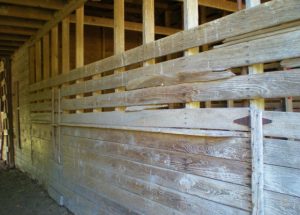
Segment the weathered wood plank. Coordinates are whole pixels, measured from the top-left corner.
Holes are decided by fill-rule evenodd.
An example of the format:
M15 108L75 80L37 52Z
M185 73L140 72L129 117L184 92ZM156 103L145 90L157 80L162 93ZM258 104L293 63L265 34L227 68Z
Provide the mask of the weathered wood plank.
M34 93L30 94L28 97L28 101L30 102L44 100L51 100L52 96L52 91L50 90L43 90L45 91L41 91Z
M266 138L264 140L264 160L265 164L270 164L287 167L300 169L300 141L282 140Z
M268 27L299 19L300 14L298 12L300 7L300 3L296 0L275 0L251 9L238 12L218 20L200 26L192 30L180 32L178 33L146 45L128 51L123 54L117 55L91 64L79 69L73 70L70 75L62 75L49 81L42 82L31 86L30 90L33 91L45 87L53 86L62 84L68 81L73 81L77 79L115 69L139 62L145 61L149 59L173 53L194 47L222 40L223 39ZM246 24L240 20L247 20L247 24ZM260 18L263 13L264 19ZM274 11L276 11L276 16L274 16Z
M165 151L166 150L153 149L142 147L103 141L100 141L88 139L82 139L78 141L78 137L74 138L67 136L62 136L62 141L65 142L70 141L74 143L80 143L89 145L90 147L97 142L96 148L98 153L96 154L91 150L87 150L85 153L82 149L80 152L82 158L93 157L100 153L131 161L137 162L177 171L188 173L195 175L216 179L221 181L230 182L235 184L246 185L248 186L250 182L250 163L218 158L201 155L190 155L182 153Z
M263 117L272 120L272 123L264 125L263 129L264 133L264 136L283 137L291 138L300 139L299 127L300 125L300 113L289 112L265 111L263 113Z
M224 79L229 78L235 75L230 71L222 71L210 72L212 71L204 72L199 71L191 72L178 72L173 70L169 72L167 71L161 74L158 70L151 68L144 69L136 69L128 71L125 73L119 74L103 77L100 79L93 80L89 80L79 84L71 85L67 87L63 87L61 91L62 96L66 96L78 93L82 93L95 91L115 88L116 87L125 87L129 90L146 87L155 86L162 86L174 85L183 83L198 82L205 82Z
M300 91L300 70L293 70L295 71L274 72L263 74L258 74L246 76L239 76L229 79L207 83L184 84L164 87L156 87L131 91L109 94L98 95L77 99L62 99L62 109L66 110L105 107L129 106L174 103L178 103L196 101L206 101L238 99L270 98L274 98L292 96L298 96Z
M300 206L299 201L300 203L300 198L295 197L278 193L275 192L265 191L265 214L268 215L298 215L300 212Z
M100 156L99 159L92 156L91 160L95 161L90 164L84 161L81 167L85 169L83 177L93 178L94 179L103 181L114 185L122 189L124 189L143 197L154 201L164 205L171 208L178 210L183 213L188 214L195 214L201 211L205 214L228 214L232 213L243 214L247 214L249 213L211 202L201 198L183 193L178 192L173 189L169 189L143 180L139 180L134 177L125 175L124 172L116 171L112 172L111 170L106 168L100 161L110 157ZM83 153L78 153L77 156L84 156L85 151L86 150L82 149ZM151 174L152 178L157 176ZM238 189L238 186L234 187Z
M30 111L51 111L52 109L52 102L44 102L42 103L34 103L30 104Z
M287 59L280 62L280 65L285 68L293 68L300 67L300 58L294 58L290 59Z
M264 214L264 195L263 191L264 187L264 173L263 150L263 133L262 116L262 112L263 111L252 105L250 108L251 130L251 143L252 165L252 175L251 180L252 202L252 215L260 215Z
M250 162L250 142L249 138L225 137L206 137L208 136L197 137L169 134L160 134L148 132L141 132L118 130L93 128L71 127L62 127L62 134L72 136L88 138L98 140L114 142L124 144L138 145L149 148L154 148L171 151L198 155L199 154L215 157L224 158L241 161Z
M192 128L203 129L238 130L247 131L248 127L234 123L233 120L247 116L249 113L247 108L227 108L225 109L219 109L187 110L183 109L165 110L152 110L137 112L126 112L122 113L116 112L89 113L77 114L62 114L61 121L62 123L75 124L100 124L110 126L110 125L131 126L170 128ZM194 120L196 119L202 119L200 120Z
M300 197L300 171L299 169L289 168L271 165L264 165L264 179L265 189L271 191L277 192L294 196L299 197Z

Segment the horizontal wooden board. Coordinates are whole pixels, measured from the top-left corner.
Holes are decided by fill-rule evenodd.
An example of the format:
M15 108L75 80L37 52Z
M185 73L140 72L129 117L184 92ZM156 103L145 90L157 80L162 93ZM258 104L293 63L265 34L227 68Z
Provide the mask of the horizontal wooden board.
M29 90L33 91L47 87L60 85L69 81L74 81L81 78L98 74L132 64L145 61L150 59L185 50L194 47L223 40L223 39L243 34L265 28L296 20L300 18L299 12L300 4L297 0L276 0L250 9L241 11L225 17L205 24L187 31L183 31L162 39L138 47L121 54L117 55L111 57L74 70L69 74L61 75L46 81L39 82L31 86ZM274 11L276 11L276 16L274 16Z
M30 111L48 111L48 112L52 111L52 102L46 101L47 102L31 103L30 106Z
M300 141L284 140L265 138L264 141L264 161L266 164L270 164L287 167L300 169Z
M299 215L300 213L300 206L299 201L300 203L300 198L295 197L278 193L275 192L265 191L264 196L265 194L265 214L268 215Z
M105 168L100 168L103 166L95 165L89 165L84 161L82 161L82 165L79 167L86 169L81 177L85 177L90 179L108 183L117 186L118 188L127 190L135 194L154 201L158 203L174 209L186 214L196 214L200 211L205 214L248 214L248 213L237 209L215 203L196 196L178 192L173 189L166 188L155 184L148 181L139 180L133 177L125 175L122 171L117 171L113 172ZM155 175L149 175L149 177L155 177ZM249 205L249 201L247 204Z
M83 173L79 172L78 166L70 165L69 166L70 162L65 162L63 167L64 175L62 178L63 182L63 185L85 199L97 203L99 200L104 198L111 199L118 204L119 204L124 208L129 208L135 213L139 214L143 214L156 215L157 213L162 214L183 215L179 211L169 208L150 200L115 186L113 184L104 182L100 180L93 180L87 177L83 177ZM82 212L83 215L87 212Z
M47 90L40 91L33 93L29 94L28 99L30 102L44 100L51 100L52 98L52 94L53 94L51 89L45 89Z
M75 84L70 85L63 87L61 91L61 96L66 96L96 91L115 88L120 87L126 87L126 89L134 89L155 86L163 86L174 85L183 83L200 82L205 82L224 79L229 78L235 76L231 71L206 71L205 67L201 70L202 69L196 69L193 72L189 71L185 71L175 70L175 66L171 69L164 67L167 63L163 63L150 66L144 67L127 71L126 73L120 73L112 75L98 79L93 79Z
M289 168L271 165L266 165L265 163L264 168L264 185L265 189L281 193L299 197L300 199L300 171L299 169Z
M300 30L292 32L273 36L268 38L264 38L235 45L219 49L215 49L197 54L198 55L188 56L149 66L135 69L123 73L94 80L90 80L85 83L76 84L62 88L61 96L65 96L94 91L115 88L123 86L129 90L157 86L164 86L190 82L197 82L205 80L213 80L224 79L232 77L232 73L228 72L209 72L212 71L217 71L235 67L239 67L252 64L269 62L291 57L300 56L300 39L299 41ZM277 51L282 49L282 53Z
M40 122L41 123L51 123L52 121L52 113L31 113L30 116L32 122L36 123Z
M208 129L231 130L237 130L246 131L250 129L246 126L240 125L233 122L235 120L247 116L249 112L248 108L228 108L212 109L206 108L208 109L190 109L156 110L149 110L138 112L106 112L74 114L62 114L60 123L89 125L98 124L110 126L110 125L127 126L155 127L168 128L183 128ZM194 120L196 119L202 119L200 120Z
M96 160L91 157L81 161L89 166L83 167L86 169L96 168L93 172L97 171L98 168L103 168L113 172L117 172L148 182L150 176L152 178L151 183L155 184L199 197L235 207L250 210L250 188L207 178L179 172L148 165L118 158L114 156L108 156L100 153ZM65 158L66 156L71 154L72 159L76 159L76 157L80 157L80 151L87 147L80 145L76 142L64 142L62 147ZM73 152L75 148L80 149L75 152ZM96 149L95 153L97 153Z
M71 110L92 108L107 107L132 106L139 105L161 104L172 103L180 103L198 101L231 100L262 98L271 98L293 96L299 96L300 92L300 69L287 72L283 71L277 72L272 72L261 74L236 76L236 77L220 81L208 83L201 83L185 84L163 87L155 87L124 92L104 94L85 97L78 99L63 99L61 103L61 108L64 110Z
M80 151L80 157L83 159L96 159L101 154L105 154L132 161L138 162L169 169L215 179L242 185L249 185L250 181L250 163L243 162L200 155L191 155L175 152L169 152L165 150L153 149L142 147L104 141L100 141L76 137L62 136L62 142L67 142L87 145L91 148Z
M293 68L300 67L300 58L294 58L290 59L287 59L280 62L280 65L285 68L289 68L287 69Z
M263 128L263 132L265 136L278 137L283 137L300 139L300 134L299 130L300 124L300 113L288 112L267 111L263 111L263 117L272 120L272 123L264 125Z
M71 136L82 137L97 140L113 142L123 144L136 145L145 147L185 153L198 155L199 154L215 157L244 161L250 161L250 142L249 138L225 137L210 137L204 136L200 137L170 134L163 134L147 132L117 130L111 129L88 128L76 127L61 127L61 134Z

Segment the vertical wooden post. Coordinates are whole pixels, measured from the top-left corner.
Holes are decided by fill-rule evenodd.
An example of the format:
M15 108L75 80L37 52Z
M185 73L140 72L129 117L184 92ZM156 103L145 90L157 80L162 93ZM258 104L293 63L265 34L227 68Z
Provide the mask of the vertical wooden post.
M76 68L78 68L84 66L84 5L76 10L76 57L75 64ZM76 98L80 98L84 96L82 95L76 95ZM80 110L75 111L78 113L82 113L84 111ZM77 80L76 83L79 83L83 81L84 80Z
M252 161L252 215L264 215L264 203L263 205L264 197L263 192L264 186L263 179L264 181L263 172L264 165L263 162L263 133L262 110L252 106L250 107L251 123L251 139Z
M250 101L250 106L251 128L251 140L252 162L252 178L251 182L252 192L252 215L264 215L264 193L263 195L264 183L263 170L264 166L263 153L263 133L262 116L262 112L265 106L264 99L256 99ZM263 64L255 64L257 65L252 65L248 67L249 75L264 73L264 68ZM260 4L260 0L246 0L246 7L248 8L253 7Z
M62 73L65 74L69 72L70 70L70 26L70 21L69 17L66 17L62 22Z
M76 10L76 68L81 67L84 65L84 5Z
M125 51L125 23L124 18L125 20L124 7L125 7L124 0L114 0L114 54L116 55L121 53ZM125 71L125 68L122 67L114 71L115 74L120 73ZM123 87L115 89L115 92L121 92L125 90ZM125 107L118 107L114 109L118 111L124 111L125 109Z
M203 6L201 6L200 9L200 20L201 24L207 23L206 22L206 8ZM207 44L202 46L202 51L207 51L209 50L209 46ZM211 108L211 101L206 101L205 103L205 107L207 108Z
M38 82L42 80L41 73L41 40L38 40L35 45L35 65L36 77L36 81Z
M29 50L29 66L30 80L29 78L30 84L32 84L36 82L35 73L35 48L34 46L30 46L28 52Z
M100 47L98 48L100 52L101 56L101 59L105 58L104 57L103 46L104 48L104 42L103 35L104 37L103 31L104 29L103 28L99 29L100 31L100 35L101 35L99 39L100 41ZM101 79L102 75L103 74L99 74L92 77L94 79ZM101 90L93 92L93 95L97 95L102 94L102 91ZM93 112L102 112L102 108L95 108L97 109L93 109Z
M155 16L155 11L154 0L143 0L143 44L150 43L148 42L153 42L155 39L155 19L154 14ZM151 59L147 61L142 65L147 66L155 63L155 59Z
M56 26L52 28L51 33L51 77L57 76L58 72L58 26Z
M50 59L49 46L50 41L49 40L49 33L48 33L44 35L43 40L43 79L46 80L44 79L49 79L50 75L50 70L49 72L50 67L49 63Z
M184 10L184 30L187 30L195 27L198 26L199 22L199 21L198 0L184 0L183 4ZM195 48L189 49L184 53L186 57L187 56L196 54L199 52L199 48L197 47ZM191 102L186 104L186 108L200 108L200 102Z

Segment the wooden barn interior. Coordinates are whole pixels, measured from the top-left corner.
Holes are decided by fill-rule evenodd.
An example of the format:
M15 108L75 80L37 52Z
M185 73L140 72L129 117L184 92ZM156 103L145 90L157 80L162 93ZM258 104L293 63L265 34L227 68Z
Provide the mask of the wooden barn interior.
M11 168L16 168L38 181L55 201L77 215L115 214L180 215L300 215L300 0L294 0L56 0L0 0L0 67L1 133L0 158Z

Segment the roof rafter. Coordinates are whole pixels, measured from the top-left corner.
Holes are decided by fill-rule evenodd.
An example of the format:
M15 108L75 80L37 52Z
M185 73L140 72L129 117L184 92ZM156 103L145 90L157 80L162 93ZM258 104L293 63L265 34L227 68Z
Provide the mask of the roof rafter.
M50 9L60 9L64 7L64 4L68 1L56 0L0 0L0 3L5 3L18 5L27 6L43 8Z
M43 21L33 20L26 20L18 18L6 17L0 17L0 25L14 26L19 27L37 28L39 28L43 26Z
M27 19L33 19L44 20L48 20L52 18L53 12L50 10L43 9L39 9L28 7L25 8L20 6L2 5L0 5L0 15L2 16L15 17Z
M55 26L71 13L75 10L83 5L87 0L71 0L69 3L64 6L61 10L57 11L45 25L34 35L30 38L30 40L25 43L24 46L29 46L35 43L36 41L40 39Z
M15 27L7 26L1 26L0 24L0 33L11 34L26 35L30 35L28 36L35 34L36 32L36 30L28 28Z

